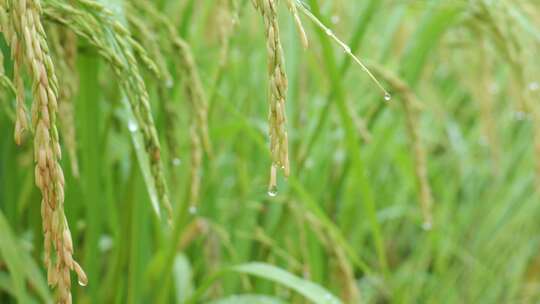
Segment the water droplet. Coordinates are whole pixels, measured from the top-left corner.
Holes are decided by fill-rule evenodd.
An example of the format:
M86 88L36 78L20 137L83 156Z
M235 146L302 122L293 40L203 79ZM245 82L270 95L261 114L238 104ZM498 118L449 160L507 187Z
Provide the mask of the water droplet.
M328 29L325 30L327 31L325 31L327 35L332 36L333 34L332 30Z
M529 90L532 91L536 91L540 89L540 84L537 82L531 82L528 86Z
M198 211L196 206L193 205L189 207L189 213L193 215L196 215Z
M348 46L344 46L344 52L349 53L351 53L351 48Z
M432 222L428 221L425 221L422 225L422 229L426 231L431 231L433 227Z
M278 191L277 186L273 186L271 187L270 187L268 191L268 195L271 197L276 197L278 193Z
M100 237L98 244L98 246L101 252L105 252L110 250L113 246L113 240L111 237L107 235L104 235Z
M389 93L385 93L384 98L385 101L389 101L393 98L392 97Z
M340 17L337 15L333 15L331 18L331 22L334 24L338 24L340 21Z
M78 283L79 285L83 287L87 286L88 282L86 281L84 281L80 279L79 278Z
M173 166L179 166L181 164L181 160L178 158L174 158L172 161Z
M167 79L166 84L165 82L166 88L170 88L169 89L173 87L174 83L172 79Z
M136 132L138 130L138 126L136 122L130 120L128 123L128 128L130 132Z

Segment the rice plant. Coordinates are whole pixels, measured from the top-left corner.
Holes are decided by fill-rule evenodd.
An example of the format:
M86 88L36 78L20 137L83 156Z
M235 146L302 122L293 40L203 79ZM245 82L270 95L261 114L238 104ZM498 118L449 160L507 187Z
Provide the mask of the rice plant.
M292 0L157 0L0 0L0 255L0 303L535 303L540 301L540 226L536 219L540 214L540 58L540 2L529 0L423 1L389 0L344 1Z

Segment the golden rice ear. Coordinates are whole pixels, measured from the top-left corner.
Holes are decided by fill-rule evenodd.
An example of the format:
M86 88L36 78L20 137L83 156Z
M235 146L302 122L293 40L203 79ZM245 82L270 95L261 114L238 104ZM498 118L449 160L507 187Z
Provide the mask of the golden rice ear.
M272 162L269 190L270 195L276 193L276 172L277 168L282 169L287 176L289 173L289 163L288 138L286 124L285 102L287 96L288 82L285 70L285 66L277 15L277 1L273 0L258 0L255 5L263 18L265 27L265 31L267 42L267 48L269 83L269 127L270 147Z
M32 0L9 1L11 10L9 20L2 26L8 28L15 66L14 70L16 79L17 93L17 113L16 132L22 132L25 128L24 88L20 72L25 63L32 81L33 90L32 119L34 133L35 181L42 194L42 217L44 234L45 262L48 272L48 283L57 288L58 303L71 303L71 297L70 271L74 269L74 262L72 258L73 247L69 229L65 220L64 209L64 175L60 165L61 153L56 122L56 115L58 111L58 82L49 51L46 34L41 23L41 9L38 1ZM20 142L20 133L16 134L16 140Z

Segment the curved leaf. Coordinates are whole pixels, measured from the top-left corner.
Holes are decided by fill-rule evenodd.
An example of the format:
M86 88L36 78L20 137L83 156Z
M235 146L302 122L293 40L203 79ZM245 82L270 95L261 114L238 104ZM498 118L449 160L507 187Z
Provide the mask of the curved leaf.
M224 298L209 302L206 304L285 304L286 302L279 298L264 295L250 294L243 295L234 295Z
M254 262L235 266L231 270L241 273L252 275L273 281L294 290L308 299L317 304L341 304L342 302L336 297L322 287L314 283L298 277L280 268L264 263Z

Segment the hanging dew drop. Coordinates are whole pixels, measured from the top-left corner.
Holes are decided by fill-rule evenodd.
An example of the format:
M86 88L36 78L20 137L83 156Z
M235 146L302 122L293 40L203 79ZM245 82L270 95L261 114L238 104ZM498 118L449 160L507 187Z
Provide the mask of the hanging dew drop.
M351 48L348 46L344 46L344 51L345 53L350 54L351 52Z
M173 166L179 166L181 164L181 160L178 158L174 158L172 161Z
M138 127L136 122L130 120L128 123L128 128L130 132L136 132L138 129Z
M385 93L384 98L385 101L389 101L393 98L392 97L389 93Z
M85 281L84 281L80 279L79 278L78 283L79 285L83 287L87 286L87 283L89 282Z
M273 163L271 167L270 174L270 179L268 188L268 192L267 192L270 197L273 197L277 196L277 191L278 193L277 186L277 170L280 165L281 164Z
M271 197L276 197L278 193L278 191L277 186L273 186L271 187L270 187L268 191L268 195Z
M196 206L193 206L193 205L189 207L189 213L193 215L196 215L198 211Z
M327 35L332 36L333 36L333 34L332 30L328 29L325 30L325 31Z

